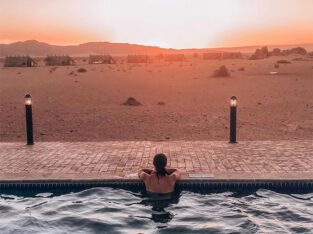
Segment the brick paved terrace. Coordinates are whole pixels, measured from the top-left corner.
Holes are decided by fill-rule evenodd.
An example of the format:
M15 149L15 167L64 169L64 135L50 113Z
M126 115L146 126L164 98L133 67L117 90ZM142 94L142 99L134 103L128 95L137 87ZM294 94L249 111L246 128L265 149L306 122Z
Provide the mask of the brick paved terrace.
M254 181L259 180L313 180L313 140L304 140L302 141L247 141L236 144L230 144L226 142L214 141L181 141L159 142L141 141L143 142L127 141L66 143L52 142L39 142L32 146L27 146L23 143L0 143L0 181L35 180L108 180L114 179L122 181L137 179L137 172L140 167L152 167L152 159L156 153L163 152L167 154L169 159L169 167L177 168L182 171L184 180L236 180L241 179Z

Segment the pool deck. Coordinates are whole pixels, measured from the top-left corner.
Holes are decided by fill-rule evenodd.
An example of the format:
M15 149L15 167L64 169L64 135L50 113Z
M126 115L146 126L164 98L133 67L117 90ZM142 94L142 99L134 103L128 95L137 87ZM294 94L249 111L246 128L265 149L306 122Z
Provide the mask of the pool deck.
M0 143L0 183L15 183L41 181L113 181L117 182L138 181L137 171L141 168L151 167L153 158L156 153L162 152L168 155L168 163L169 167L177 168L183 172L183 181L226 181L230 182L235 181L292 181L313 182L313 140L293 141L245 141L234 144L218 141L171 141L161 142L139 141L82 142L38 142L32 146L28 146L21 142L17 143Z

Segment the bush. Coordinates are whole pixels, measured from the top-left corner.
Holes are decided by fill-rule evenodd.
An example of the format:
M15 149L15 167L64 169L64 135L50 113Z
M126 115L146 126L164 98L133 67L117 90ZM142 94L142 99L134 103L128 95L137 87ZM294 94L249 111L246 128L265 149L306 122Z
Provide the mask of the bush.
M134 106L138 106L143 105L133 97L129 97L126 101L126 102L123 103L123 105Z
M80 68L76 71L82 73L84 72L86 72L88 71L84 68Z
M294 58L293 61L312 61L312 60L305 58Z
M230 74L227 68L225 67L227 66L222 65L219 69L215 70L212 76L215 77L229 77L230 75Z
M291 62L287 60L278 60L277 63L282 64L290 64Z

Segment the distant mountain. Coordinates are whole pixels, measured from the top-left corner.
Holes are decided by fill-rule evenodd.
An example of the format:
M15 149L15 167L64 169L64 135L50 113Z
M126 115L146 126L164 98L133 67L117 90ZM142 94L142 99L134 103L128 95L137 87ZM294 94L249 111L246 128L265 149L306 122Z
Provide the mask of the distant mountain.
M28 40L28 41L9 43L11 44L0 44L0 56L13 55L28 55L37 56L56 55L60 55L65 54L75 56L83 56L91 54L110 54L114 55L137 54L147 54L170 53L190 53L212 51L239 51L249 53L254 52L256 48L260 48L260 46L233 47L223 48L182 49L167 49L154 46L148 46L123 43L97 42L90 42L82 44L66 46L54 45L34 40ZM277 48L286 49L300 46L310 51L313 51L313 43L308 44L288 45L267 45L269 49Z
M9 44L0 44L0 56L10 55L25 54L36 56L55 55L65 54L77 56L91 54L117 54L140 53L159 53L165 50L158 47L137 45L132 45L125 43L94 42L91 42L78 45L63 46L55 45L51 45L47 43L39 42L35 40L29 40L22 42L16 42Z

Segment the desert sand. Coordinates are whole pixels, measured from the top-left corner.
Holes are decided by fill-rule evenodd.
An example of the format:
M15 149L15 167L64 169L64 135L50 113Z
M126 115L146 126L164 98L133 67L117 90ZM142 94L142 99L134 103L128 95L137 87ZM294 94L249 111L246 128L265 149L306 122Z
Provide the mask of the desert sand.
M234 95L238 97L238 140L260 140L313 139L313 61L294 61L295 56L282 57L278 56L260 60L248 60L244 59L215 61L191 58L183 62L172 62L156 61L146 64L105 64L89 65L81 60L74 66L45 67L42 63L38 67L26 68L5 68L0 64L0 142L25 141L24 95L29 92L33 97L34 141L95 141L118 140L220 140L227 141L229 134L229 98ZM221 65L225 65L231 73L231 77L219 78L211 77L212 73ZM136 106L121 105L130 97L136 98L142 105ZM279 59L288 59L292 64L280 64L278 69L273 66ZM76 72L80 68L84 68L87 72ZM274 71L279 73L270 75Z

